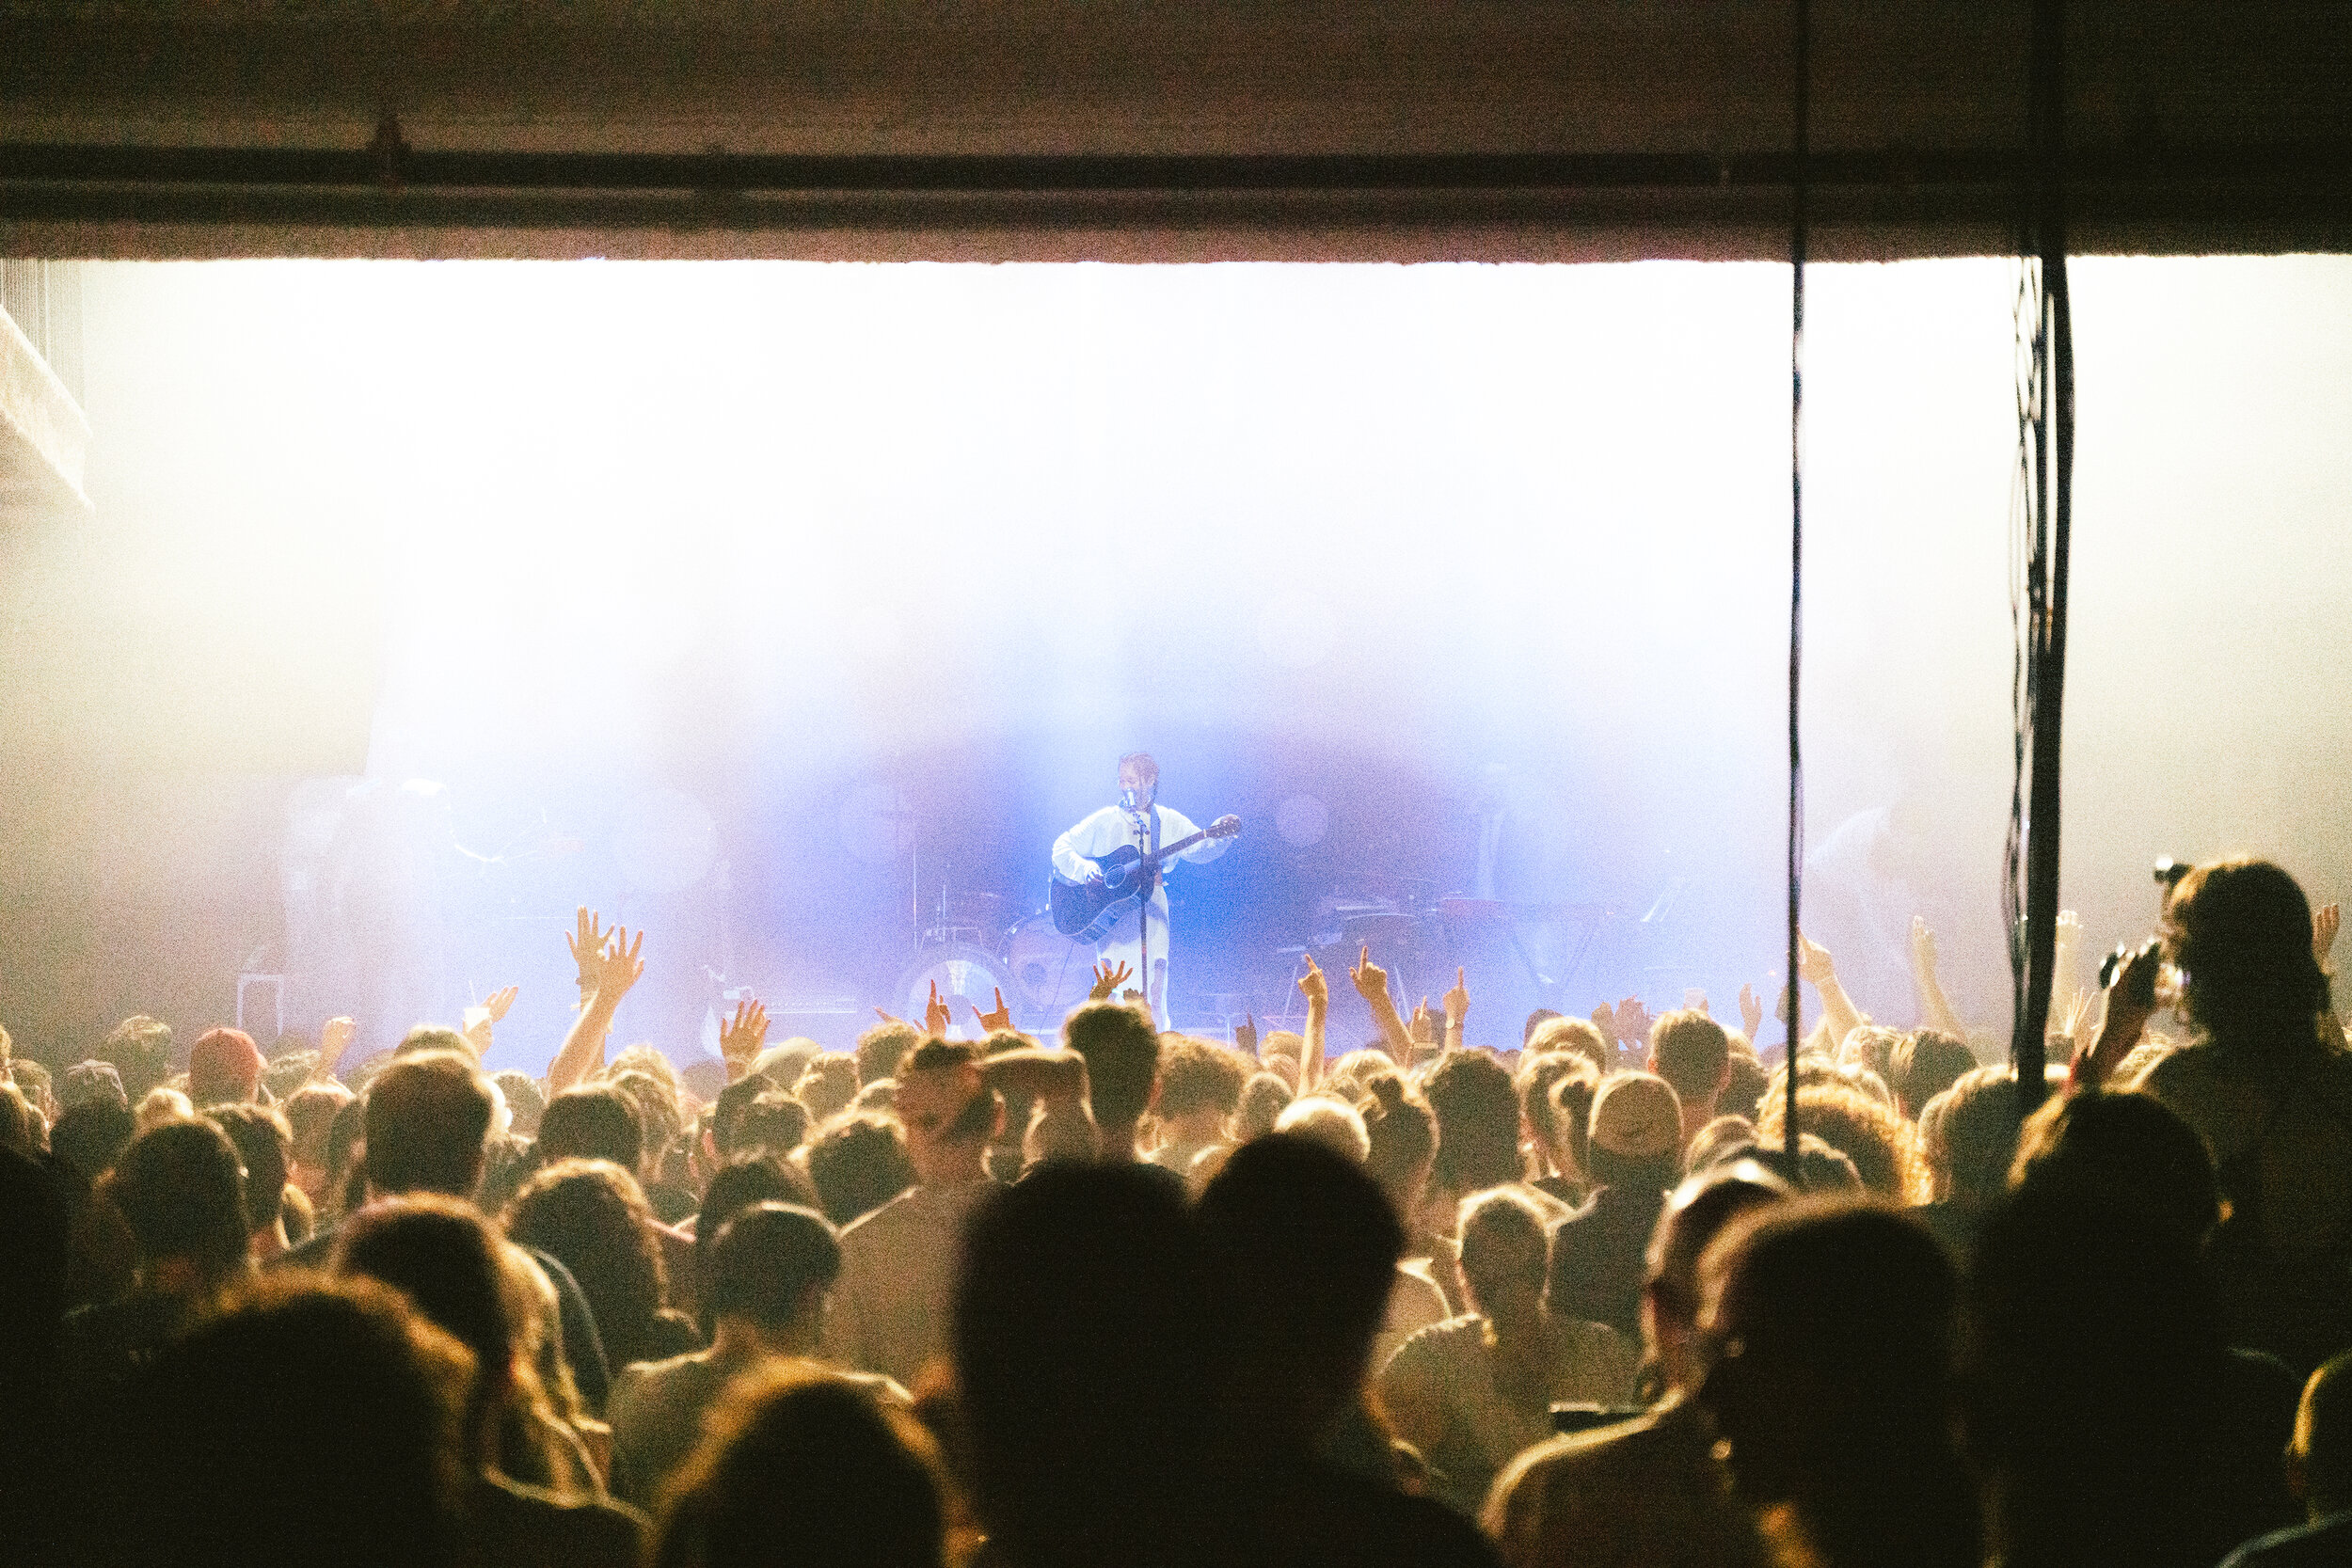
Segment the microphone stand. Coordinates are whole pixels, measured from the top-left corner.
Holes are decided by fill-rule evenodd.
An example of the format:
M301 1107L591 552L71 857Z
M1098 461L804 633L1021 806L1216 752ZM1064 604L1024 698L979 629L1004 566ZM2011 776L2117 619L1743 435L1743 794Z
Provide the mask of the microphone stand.
M1159 868L1149 861L1156 852L1155 808L1155 798L1146 800L1142 805L1141 849L1150 867L1147 873L1149 882L1138 909L1138 977L1143 981L1142 990L1147 1014L1152 1017L1155 1034L1162 1025L1152 994L1149 952L1150 906L1159 887Z

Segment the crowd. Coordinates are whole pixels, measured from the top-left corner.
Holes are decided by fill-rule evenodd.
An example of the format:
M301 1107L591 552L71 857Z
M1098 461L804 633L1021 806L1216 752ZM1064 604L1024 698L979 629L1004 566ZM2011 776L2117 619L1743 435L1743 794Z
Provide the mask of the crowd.
M540 1078L482 1068L512 993L353 1064L349 1020L269 1055L239 1030L208 1029L182 1054L165 1022L132 1017L90 1051L0 1052L0 1555L18 1562L612 1565L1384 1563L1819 1568L2276 1565L2352 1560L2352 1066L2327 974L2336 919L2272 863L2199 865L2166 894L2156 940L2095 993L2069 980L2080 930L2068 922L2050 1082L2022 1086L1961 1031L1915 927L1918 1028L1875 1023L1809 942L1801 970L1822 1021L1791 1053L1747 990L1734 1029L1695 1006L1653 1017L1633 998L1577 1019L1538 1012L1507 1048L1469 1044L1466 987L1406 1013L1368 956L1350 972L1378 1034L1355 1051L1327 1041L1328 979L1309 963L1303 1028L1217 1041L1159 1032L1109 972L1048 1044L1013 1030L1009 1011L879 1022L848 1053L768 1038L764 1011L744 1003L723 1030L724 1082L687 1079L649 1046L610 1053L613 1010L642 972L644 938L580 917L578 1018Z

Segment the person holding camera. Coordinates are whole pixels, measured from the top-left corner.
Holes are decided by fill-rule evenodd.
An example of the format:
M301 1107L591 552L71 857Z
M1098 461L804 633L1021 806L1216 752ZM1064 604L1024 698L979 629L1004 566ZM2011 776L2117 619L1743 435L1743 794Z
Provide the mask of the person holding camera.
M2270 862L2241 858L2193 866L2169 886L2158 937L2119 963L2109 985L2106 1019L2094 1047L2074 1062L2074 1088L2096 1088L2138 1039L2158 1008L2155 979L2168 961L2181 975L2179 1006L2195 1033L2191 1042L2158 1058L2130 1085L2154 1096L2197 1131L2213 1155L2225 1209L2207 1253L2233 1344L2272 1352L2303 1374L2352 1342L2352 1071L2333 1006L2325 956L2334 935L2336 906L2314 911L2290 874Z

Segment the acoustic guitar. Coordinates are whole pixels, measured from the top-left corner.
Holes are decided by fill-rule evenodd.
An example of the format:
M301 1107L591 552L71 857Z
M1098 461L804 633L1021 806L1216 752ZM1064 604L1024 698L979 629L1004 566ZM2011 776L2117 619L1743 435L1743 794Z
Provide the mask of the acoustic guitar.
M1049 886L1049 909L1057 931L1089 943L1099 942L1125 915L1140 907L1157 886L1164 862L1206 840L1230 838L1240 832L1240 817L1229 815L1150 856L1129 844L1096 859L1104 879L1098 883L1067 881L1057 870Z

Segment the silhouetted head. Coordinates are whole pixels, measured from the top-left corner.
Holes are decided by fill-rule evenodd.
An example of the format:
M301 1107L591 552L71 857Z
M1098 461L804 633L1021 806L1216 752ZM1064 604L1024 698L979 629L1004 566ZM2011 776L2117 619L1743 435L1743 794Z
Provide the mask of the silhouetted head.
M2163 931L2168 958L2184 973L2185 1008L2192 1022L2223 1049L2260 1057L2284 1057L2309 1053L2320 1043L2315 1025L2331 1006L2329 982L2314 953L2312 911L2301 887L2282 868L2263 860L2236 859L2198 865L2174 886L2166 904Z
M913 1418L880 1405L864 1387L804 1366L782 1365L744 1374L709 1418L707 1437L672 1486L652 1560L660 1568L761 1568L787 1562L804 1568L939 1568L945 1559L946 1493L936 1447Z
M1967 1440L1994 1500L1992 1515L2003 1536L1993 1546L2013 1561L2212 1562L2230 1543L2200 1542L2190 1501L2212 1424L2211 1384L2223 1351L2217 1319L2191 1242L2177 1220L2094 1187L2030 1181L1991 1213L1976 1240L1967 1289L1968 1332L1963 1370Z
M188 1090L192 1103L199 1107L251 1100L258 1086L265 1064L256 1042L241 1029L215 1028L199 1037L191 1049Z
M98 1059L117 1067L128 1102L134 1104L170 1076L170 1053L174 1032L165 1022L147 1015L134 1015L121 1021L108 1035L98 1051Z
M1064 1043L1086 1060L1090 1105L1097 1124L1107 1130L1131 1128L1150 1106L1157 1078L1160 1042L1150 1018L1138 1008L1110 1002L1084 1005L1070 1013L1063 1025Z
M1296 1134L1278 1133L1248 1143L1233 1153L1202 1193L1198 1212L1234 1306L1232 1326L1238 1361L1237 1397L1244 1425L1263 1425L1267 1441L1306 1444L1360 1387L1371 1345L1383 1320L1406 1237L1380 1187L1354 1162Z
M111 1193L137 1244L142 1263L150 1268L167 1261L190 1262L204 1278L218 1278L243 1266L248 1243L243 1164L228 1135L209 1120L185 1120L162 1123L133 1139L117 1164Z
M1590 1117L1586 1150L1589 1172L1599 1185L1661 1195L1679 1180L1683 1144L1680 1100L1663 1080L1647 1072L1619 1072L1603 1079L1597 1088Z
M1216 1335L1227 1315L1196 1224L1176 1186L1152 1166L1045 1164L981 1206L967 1228L954 1306L954 1359L973 1444L978 1510L1010 1562L1024 1564L1163 1560L1195 1535L1210 1473L1223 1379Z
M908 1155L903 1132L895 1117L877 1113L847 1113L823 1125L808 1146L807 1169L827 1217L843 1229L915 1183L915 1172Z
M506 1277L505 1239L469 1204L443 1194L416 1194L376 1201L354 1215L336 1235L336 1272L371 1278L402 1291L425 1317L473 1353L478 1370L494 1383L510 1376L516 1354L517 1329Z
M1386 1194L1401 1223L1409 1224L1425 1192L1437 1150L1438 1132L1435 1115L1400 1074L1389 1073L1372 1079L1359 1106L1369 1142L1366 1169Z
M814 1327L821 1318L823 1298L839 1275L842 1256L834 1227L812 1209L777 1202L759 1202L736 1214L719 1230L708 1259L706 1310L712 1322L737 1316L765 1334L779 1336Z
M1891 1050L1887 1067L1887 1080L1902 1115L1915 1122L1928 1101L1979 1068L1974 1053L1961 1037L1932 1028L1899 1037Z
M1692 1392L1706 1371L1705 1358L1696 1344L1701 1307L1699 1263L1706 1250L1731 1222L1748 1212L1788 1199L1794 1192L1781 1178L1751 1160L1692 1175L1670 1195L1653 1230L1647 1251L1642 1325L1647 1351L1658 1363L1669 1387Z
M562 1160L535 1173L510 1202L503 1216L504 1228L514 1241L552 1253L572 1273L588 1303L615 1366L643 1353L666 1291L665 1265L652 1231L653 1217L641 1188L630 1172L609 1161Z
M2024 1124L2009 1180L2011 1188L2058 1190L2142 1209L2193 1247L2201 1244L2220 1215L2217 1180L2203 1140L2174 1112L2149 1094L2096 1091L2049 1099Z
M1729 1060L1729 1039L1723 1028L1703 1011L1693 1008L1667 1012L1654 1021L1649 1037L1650 1068L1675 1090L1679 1102L1689 1113L1692 1107L1713 1106L1723 1085Z
M1438 1141L1431 1180L1436 1188L1463 1196L1520 1180L1518 1103L1509 1073L1487 1053L1467 1050L1446 1051L1429 1069L1422 1091L1438 1122Z
M124 1496L109 1525L119 1528L119 1561L145 1564L200 1562L303 1568L328 1562L361 1568L430 1568L456 1560L464 1458L459 1425L471 1358L457 1342L408 1310L397 1293L372 1282L288 1274L257 1277L169 1348L131 1389L115 1449Z
M469 1198L481 1181L494 1105L490 1087L469 1055L459 1052L431 1051L399 1058L378 1074L367 1090L364 1114L367 1178L371 1188L383 1196L424 1190Z
M1479 1195L1465 1204L1460 1220L1461 1273L1471 1307L1491 1319L1524 1321L1540 1309L1547 1278L1547 1238L1541 1213L1532 1201L1515 1189L1494 1189Z
M1940 1108L1931 1120L1921 1118L1930 1158L1947 1176L1950 1199L1966 1210L1979 1210L1995 1201L2007 1185L2010 1168L2015 1159L2023 1120L2013 1069L2002 1066L1974 1069L1952 1085L1940 1098Z
M1810 1196L1760 1208L1735 1218L1700 1261L1701 1325L1710 1362L1698 1396L1714 1418L1740 1492L1755 1506L1795 1503L1832 1562L1903 1560L1871 1550L1874 1543L1940 1541L1933 1561L1966 1560L1974 1544L1974 1501L1949 1446L1949 1375L1957 1290L1942 1245L1899 1212L1867 1200Z
M248 1232L261 1232L278 1221L293 1160L293 1135L283 1115L274 1108L244 1102L213 1105L204 1117L221 1128L236 1148L246 1172L245 1191Z
M571 1158L611 1161L635 1173L640 1167L644 1148L644 1119L638 1102L621 1088L606 1084L566 1089L553 1097L543 1111L536 1144L545 1161Z
M50 1134L51 1151L72 1170L76 1180L86 1188L113 1167L135 1131L135 1118L126 1105L115 1099L94 1098L68 1107L60 1115Z

